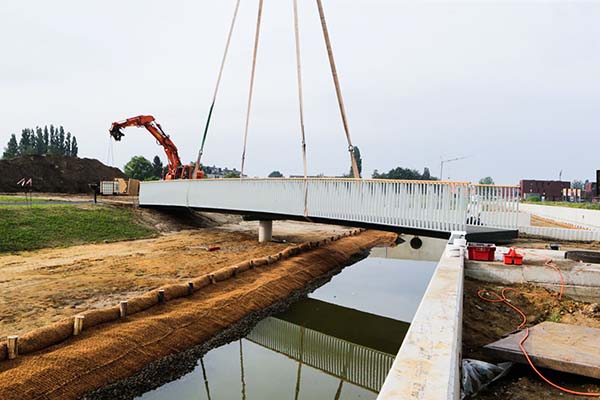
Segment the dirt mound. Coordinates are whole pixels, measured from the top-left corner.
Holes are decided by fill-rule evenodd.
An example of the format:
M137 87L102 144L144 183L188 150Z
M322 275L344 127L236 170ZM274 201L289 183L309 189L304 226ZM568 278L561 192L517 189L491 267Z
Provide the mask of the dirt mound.
M95 159L52 156L27 156L6 160L0 160L0 192L22 192L23 188L16 183L23 178L32 180L32 191L37 192L70 193L83 193L90 192L88 184L105 180L111 180L118 177L125 178L123 172L117 168L107 166Z

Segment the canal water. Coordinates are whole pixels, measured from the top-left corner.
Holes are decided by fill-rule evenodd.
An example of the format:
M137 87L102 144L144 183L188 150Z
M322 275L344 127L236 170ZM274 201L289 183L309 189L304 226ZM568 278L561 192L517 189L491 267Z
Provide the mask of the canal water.
M155 390L146 393L138 398L142 400L174 399L189 400L203 400L240 399L244 400L287 399L375 399L404 337L435 268L445 242L427 239L420 250L411 249L408 242L392 249L373 249L369 257L345 269L328 283L293 305L288 311L262 320L247 337L212 350L203 357L192 372Z

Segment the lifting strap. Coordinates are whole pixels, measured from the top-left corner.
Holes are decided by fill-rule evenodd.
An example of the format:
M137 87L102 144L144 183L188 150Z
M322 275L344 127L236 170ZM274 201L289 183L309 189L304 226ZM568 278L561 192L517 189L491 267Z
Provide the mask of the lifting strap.
M307 169L306 143L305 136L305 131L303 107L302 73L301 72L300 42L299 33L298 10L297 0L293 0L294 22L295 44L296 50L297 72L298 97L299 103L299 113L300 121L301 141L303 162L304 182L304 216L308 218L308 192Z
M293 0L294 23L296 55L297 65L297 82L298 88L299 110L301 134L301 141L303 161L304 177L306 180L307 176L307 162L306 151L305 130L303 108L303 98L302 79L301 66L300 47L299 30L298 13L297 0Z
M242 178L244 174L245 159L247 143L248 132L250 115L253 91L255 74L256 63L259 40L261 19L262 16L263 0L259 0L256 29L253 53L252 67L251 72L250 84L248 100L246 119L244 136L242 157L241 162L240 178Z
M320 17L322 28L327 50L333 79L335 87L343 125L348 144L348 150L350 154L353 175L355 179L360 179L357 162L354 153L354 148L352 144L344 105L338 76L329 35L327 27L323 8L321 0L316 0Z
M226 42L225 48L220 67L215 87L211 104L206 122L201 145L196 162L193 176L197 176L197 174L201 164L201 157L202 157L206 139L215 103L227 56L230 45L231 39L235 24L240 4L240 0L237 0L231 22Z

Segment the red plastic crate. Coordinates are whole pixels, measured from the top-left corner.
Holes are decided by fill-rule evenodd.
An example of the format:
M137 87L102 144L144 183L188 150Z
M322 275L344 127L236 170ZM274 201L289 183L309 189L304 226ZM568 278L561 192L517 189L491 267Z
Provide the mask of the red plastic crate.
M469 243L467 247L469 260L484 261L494 261L496 248L494 244L480 243Z

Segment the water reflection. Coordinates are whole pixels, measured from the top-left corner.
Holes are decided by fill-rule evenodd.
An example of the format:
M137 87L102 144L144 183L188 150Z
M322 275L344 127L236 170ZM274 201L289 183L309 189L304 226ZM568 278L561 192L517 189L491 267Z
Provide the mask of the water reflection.
M267 318L259 323L247 338L251 342L284 355L297 362L299 368L296 392L299 392L300 384L299 375L303 365L309 366L325 373L339 380L340 389L345 381L376 393L381 386L394 359L393 355L363 346L298 325L276 318Z
M209 352L200 362L200 367L183 378L144 395L142 399L279 399L374 399L393 361L394 356L337 338L276 318L267 318L259 323L248 337Z
M330 282L309 295L309 297L382 316L408 322L412 319L428 284L437 263L428 261L403 260L369 257L345 269Z
M213 350L206 354L194 371L182 377L142 396L142 400L163 399L256 399L375 399L409 326L407 322L412 318L435 267L435 263L410 260L399 260L370 257L345 270L305 299L293 305L287 312L261 321L246 338Z

